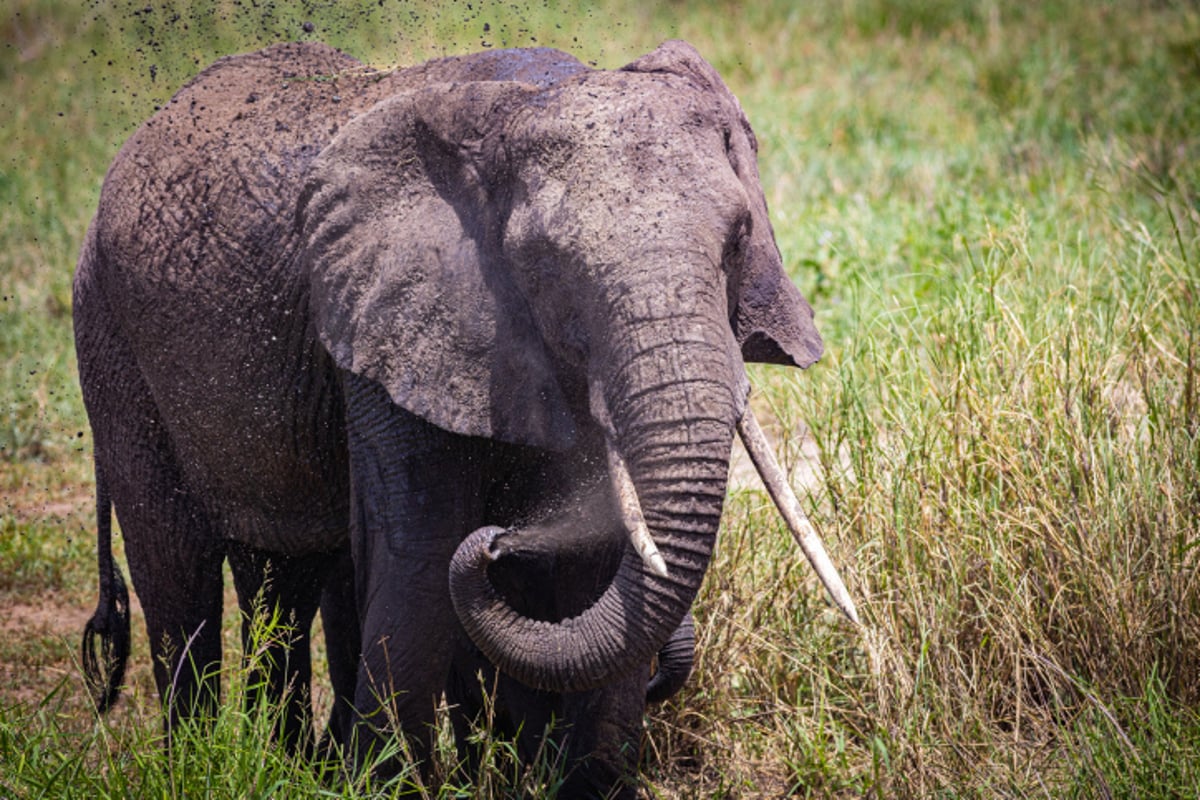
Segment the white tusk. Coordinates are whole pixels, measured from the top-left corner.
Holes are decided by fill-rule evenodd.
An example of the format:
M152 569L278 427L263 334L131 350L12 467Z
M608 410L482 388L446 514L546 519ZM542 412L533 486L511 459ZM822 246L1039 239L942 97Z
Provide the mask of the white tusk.
M630 538L631 543L646 565L652 572L661 577L667 577L668 573L666 564L656 546L645 522L634 484L624 461L610 439L607 444L608 468L620 509L623 524Z
M814 528L801 508L799 502L775 456L765 435L748 406L737 426L739 434L751 459L792 534L836 604L851 621L859 623L856 607Z

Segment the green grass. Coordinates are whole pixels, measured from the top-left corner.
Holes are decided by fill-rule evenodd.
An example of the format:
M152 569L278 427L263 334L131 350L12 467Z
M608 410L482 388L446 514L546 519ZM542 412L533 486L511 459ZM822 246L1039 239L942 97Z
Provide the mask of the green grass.
M0 604L58 608L86 619L92 600L89 437L75 379L69 315L71 267L107 165L123 139L197 69L218 56L285 38L322 38L376 64L402 64L486 46L557 45L603 67L616 67L673 35L693 41L737 92L761 140L760 170L787 267L815 307L828 356L806 374L756 367L757 406L861 608L861 632L838 621L762 493L753 487L732 490L717 556L696 608L701 644L697 672L677 701L650 714L643 772L655 796L1096 797L1176 798L1200 794L1200 231L1200 10L1185 2L827 0L752 4L611 0L588 10L557 2L336 5L272 3L74 3L19 0L0 15ZM0 660L0 794L10 797L178 795L199 784L216 797L373 792L285 761L270 744L267 722L227 702L212 732L188 738L175 766L161 749L144 636L136 619L130 695L109 719L96 720L83 699L72 625L3 630ZM553 762L523 770L502 741L480 775L461 777L443 740L436 796L554 786Z
M68 695L79 690L76 680L62 679L40 702L0 708L0 764L5 764L0 790L5 797L195 797L228 798L305 797L380 798L402 796L416 788L426 796L454 797L471 778L454 773L453 743L444 735L437 752L442 788L426 789L412 767L385 781L373 778L369 770L354 779L347 776L338 759L303 760L286 755L273 739L279 709L266 705L251 708L226 703L211 721L185 723L172 732L172 748L166 748L154 712L129 715L115 722L80 711ZM493 756L483 782L511 776L510 785L531 789L541 797L540 788L552 784L556 774L549 766L522 768L516 761L514 748L503 742L493 742L482 728L475 734ZM235 697L245 691L254 666L262 664L270 643L292 636L290 627L264 614L254 628L250 658L244 666L223 671L222 681ZM380 759L396 754L390 751L379 754Z

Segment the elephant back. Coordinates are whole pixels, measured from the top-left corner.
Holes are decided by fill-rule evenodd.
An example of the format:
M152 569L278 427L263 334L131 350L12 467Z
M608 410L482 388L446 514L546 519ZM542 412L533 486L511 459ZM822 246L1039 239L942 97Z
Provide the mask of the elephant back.
M407 70L376 70L327 45L291 42L219 60L195 77L129 138L108 170L93 227L92 256L80 262L76 285L97 295L111 325L127 342L169 432L188 486L219 504L224 536L256 546L296 550L295 537L319 541L345 512L344 465L335 462L344 449L340 440L340 396L332 363L317 342L307 318L308 290L300 271L295 220L299 193L316 159L345 125L382 101L438 81L494 77L506 61L491 54L442 59ZM541 82L582 66L566 55L545 49L520 60L519 74Z
M75 286L91 294L89 308L104 309L106 326L126 342L170 436L185 482L198 496L210 499L224 536L257 546L296 551L299 539L326 548L346 505L339 433L332 423L339 412L333 373L308 334L302 313L304 291L297 275L292 231L296 194L311 163L344 123L387 91L377 76L353 59L321 44L287 44L220 60L193 79L127 141L108 172L93 229L93 256L81 260Z
M331 48L313 43L292 43L220 59L189 82L127 141L110 168L98 209L99 247L105 257L124 266L122 272L132 281L194 282L193 270L218 270L227 263L232 270L252 270L256 251L270 258L264 269L279 264L279 240L290 225L295 192L311 162L348 119L380 98L379 85L359 62Z

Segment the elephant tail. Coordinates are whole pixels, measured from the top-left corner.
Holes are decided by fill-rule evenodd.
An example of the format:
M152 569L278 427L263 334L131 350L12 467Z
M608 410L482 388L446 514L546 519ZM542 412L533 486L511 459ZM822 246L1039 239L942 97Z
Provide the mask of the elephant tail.
M82 638L81 657L86 685L99 712L103 713L110 709L118 697L123 680L130 647L130 623L129 594L123 577L112 556L112 501L98 461L96 467L97 545L97 553L99 572L99 601L95 612L86 625Z

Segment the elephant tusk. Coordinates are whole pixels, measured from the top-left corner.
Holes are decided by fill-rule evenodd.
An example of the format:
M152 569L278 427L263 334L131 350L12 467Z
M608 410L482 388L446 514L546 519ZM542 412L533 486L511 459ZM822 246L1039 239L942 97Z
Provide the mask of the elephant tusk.
M647 568L653 573L664 578L668 576L667 567L646 525L637 492L626 463L614 443L615 432L604 397L602 385L599 381L593 381L589 389L590 395L589 400L593 416L605 432L606 449L608 470L620 511L623 526L634 548Z
M814 528L801 508L799 502L775 456L767 439L748 405L736 428L753 463L775 504L780 511L792 534L836 604L852 622L859 623L856 607Z
M664 560L656 546L645 522L634 484L624 460L609 438L606 446L609 472L620 509L623 525L634 548L650 571L661 577L667 577L668 571Z

